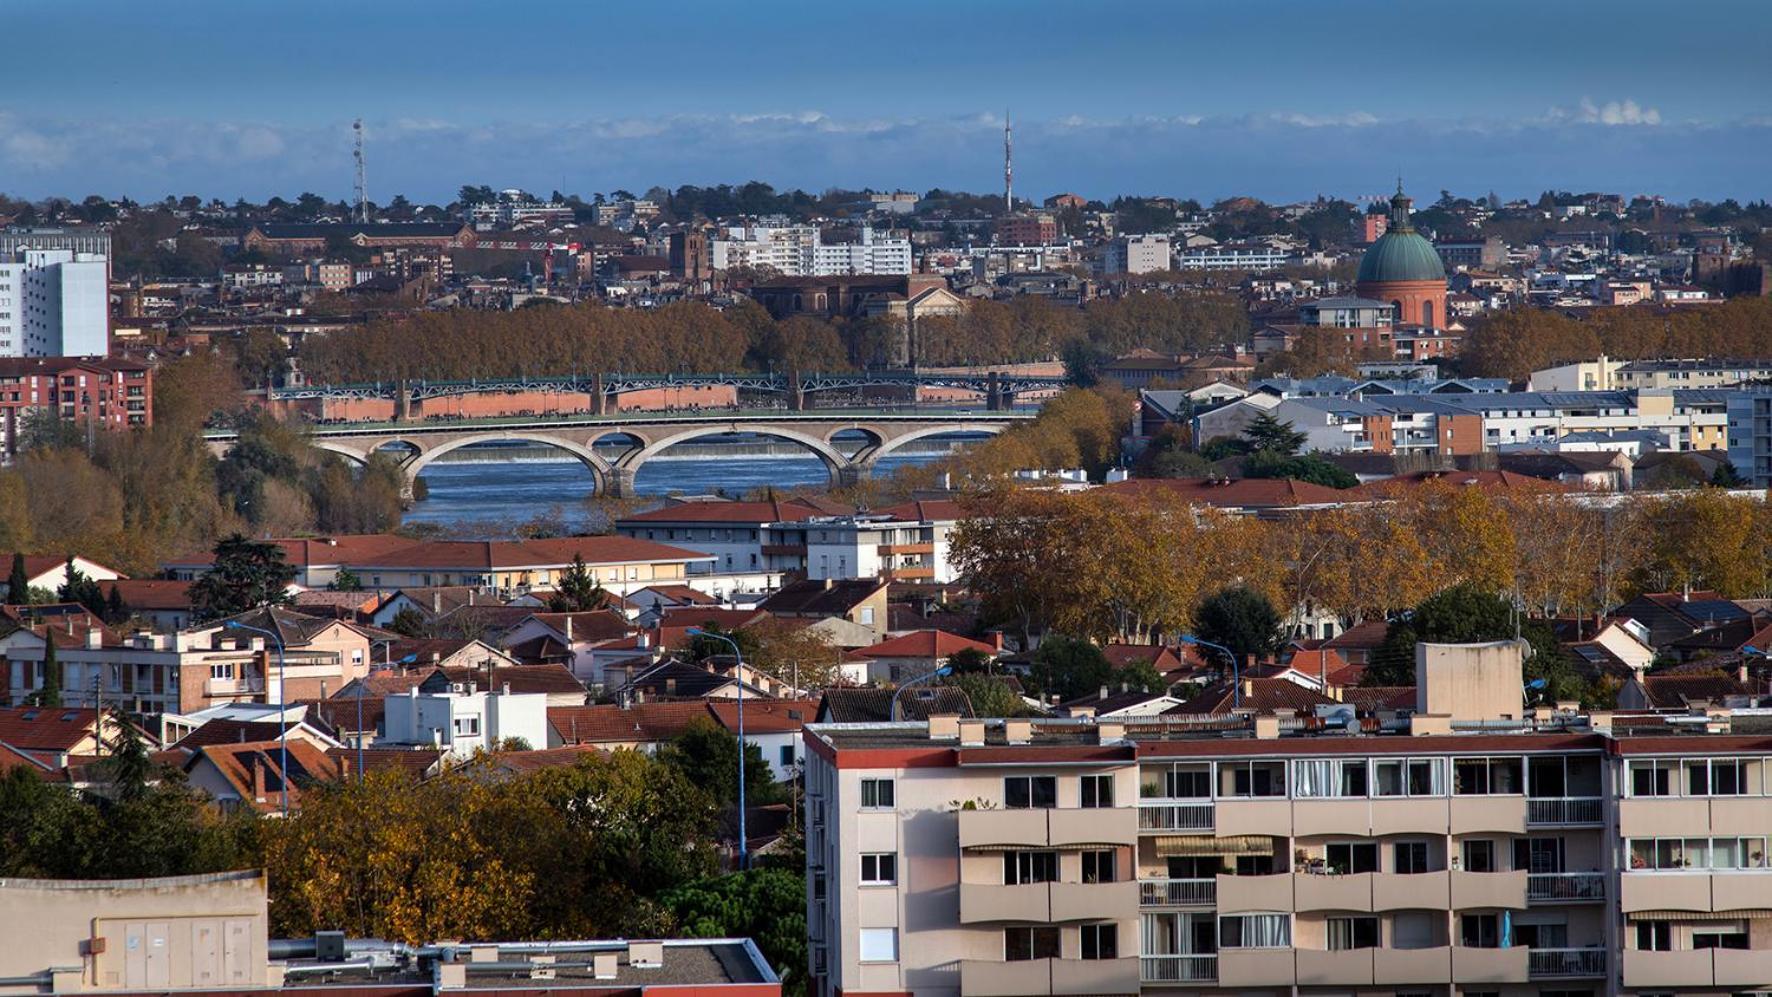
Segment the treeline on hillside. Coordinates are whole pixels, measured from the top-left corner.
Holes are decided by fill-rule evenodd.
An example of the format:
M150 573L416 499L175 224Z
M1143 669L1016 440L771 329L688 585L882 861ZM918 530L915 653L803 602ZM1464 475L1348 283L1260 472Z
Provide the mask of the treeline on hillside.
M1772 506L1709 487L1668 497L1632 497L1606 509L1580 504L1550 484L1495 492L1434 482L1395 486L1378 501L1306 513L1271 521L1201 510L1154 481L1133 490L1099 489L1076 493L1014 488L990 490L969 500L973 515L956 530L951 557L985 601L985 620L1029 632L1046 629L1094 638L1138 641L1188 631L1202 597L1230 584L1248 584L1280 607L1315 606L1351 622L1394 617L1438 590L1462 583L1488 593L1505 593L1534 616L1592 616L1643 592L1713 589L1730 598L1772 595Z
M1716 304L1663 309L1644 306L1587 309L1573 316L1559 310L1518 308L1472 323L1457 364L1465 375L1523 380L1534 370L1577 360L1591 360L1602 354L1619 359L1718 357L1757 359L1772 358L1772 299L1740 297Z
M153 426L89 434L77 423L41 418L28 419L21 435L22 455L12 466L0 470L0 549L60 556L74 552L131 574L151 576L167 556L211 548L217 539L237 532L284 535L316 531L374 532L399 526L403 476L391 458L380 456L361 469L311 446L299 428L240 413L242 403L236 363L223 353L203 353L171 360L156 371ZM202 435L203 425L219 411L241 426L239 444L221 461L209 452Z
M574 763L518 775L503 772L496 754L421 783L399 766L371 771L364 779L303 783L289 818L265 819L248 808L224 814L186 784L178 771L154 766L139 741L120 743L88 774L93 790L75 793L21 766L0 774L0 877L131 878L262 868L268 879L272 936L305 937L325 928L416 944L452 938L532 939L754 935L770 962L792 982L805 967L804 882L794 850L743 875L716 878L721 827L736 794L737 748L733 737L704 720L654 756L632 751L587 753ZM749 747L752 801L782 802L786 791L772 782L759 749Z
M898 334L894 320L879 317L829 321L800 316L777 322L749 300L723 310L698 303L680 303L656 310L612 309L596 304L530 307L511 312L458 311L427 313L308 341L301 350L304 369L315 381L341 383L411 379L452 380L598 371L705 372L752 369L840 370L880 363ZM1246 339L1249 324L1240 303L1228 296L1174 297L1149 293L1072 308L1029 297L972 303L964 315L919 320L919 362L928 365L1041 361L1064 356L1084 366L1141 346L1171 352L1199 352Z

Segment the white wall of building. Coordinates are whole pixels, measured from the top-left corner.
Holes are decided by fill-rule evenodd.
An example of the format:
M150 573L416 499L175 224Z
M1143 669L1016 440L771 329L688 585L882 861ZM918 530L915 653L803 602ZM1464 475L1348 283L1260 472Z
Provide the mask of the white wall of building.
M13 254L10 260L0 262L0 356L103 356L109 351L107 260L102 255L54 249L26 250Z

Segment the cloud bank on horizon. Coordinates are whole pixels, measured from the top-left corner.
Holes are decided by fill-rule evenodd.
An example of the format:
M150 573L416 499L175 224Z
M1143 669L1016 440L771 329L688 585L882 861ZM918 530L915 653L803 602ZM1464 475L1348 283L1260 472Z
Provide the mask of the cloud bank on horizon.
M1017 192L1036 199L1065 190L1103 199L1120 193L1212 198L1243 194L1274 201L1384 194L1400 172L1414 194L1529 196L1549 187L1748 200L1767 197L1764 162L1772 156L1772 117L1678 121L1634 97L1581 97L1528 117L1412 118L1350 112L1097 117L1077 115L1015 121ZM810 111L582 118L551 123L400 118L367 121L370 197L383 202L400 192L416 201L447 202L464 182L573 193L763 180L779 188L1001 189L1001 112L940 117L836 115ZM36 115L0 104L0 192L25 197L105 195L149 199L171 194L258 199L310 190L331 198L346 197L352 182L349 120L321 126L182 119L70 119Z

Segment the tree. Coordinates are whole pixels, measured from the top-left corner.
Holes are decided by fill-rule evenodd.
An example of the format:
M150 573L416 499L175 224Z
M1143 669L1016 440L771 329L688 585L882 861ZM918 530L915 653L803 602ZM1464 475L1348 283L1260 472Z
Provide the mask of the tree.
M122 596L121 589L113 583L106 598L104 611L101 615L106 623L112 625L118 625L128 620L131 615L131 610Z
M804 873L784 868L755 868L727 876L701 880L664 893L660 900L673 919L678 936L696 938L750 937L783 981L783 993L799 992L808 963Z
M1284 456L1278 450L1256 449L1242 461L1242 474L1248 478L1282 478L1308 482L1335 488L1352 488L1359 484L1358 478L1352 473L1315 454Z
M25 605L30 603L30 583L23 552L14 552L8 582L8 598L11 603L17 605Z
M975 715L981 717L1017 717L1027 713L1026 704L1001 677L978 672L969 671L943 677L940 684L961 690L966 694Z
M57 659L55 643L52 635L46 633L44 637L44 653L41 665L43 672L43 680L36 695L36 706L47 708L58 708L62 706L61 667Z
M341 566L337 571L329 587L334 591L345 592L354 592L361 591L362 585L360 577L351 569L347 566Z
M1155 693L1168 691L1168 684L1150 660L1139 660L1127 664L1119 669L1115 676L1118 681L1129 689L1146 691Z
M389 629L405 637L418 638L428 636L428 626L424 615L414 607L406 606L399 610L390 622Z
M1268 597L1245 584L1238 584L1221 590L1203 600L1195 612L1194 632L1202 639L1221 645L1236 655L1240 665L1252 657L1264 658L1277 652L1284 641L1281 616Z
M65 567L65 581L57 592L58 601L65 603L78 603L95 616L104 618L106 609L106 596L96 581L87 576L76 567L74 555L67 555Z
M607 594L598 583L594 574L586 566L580 555L575 552L572 563L562 572L554 592L549 596L548 607L551 612L582 612L599 608L607 598Z
M738 779L738 741L736 736L708 717L696 717L658 753L660 760L682 772L689 782L702 788L722 807L736 806ZM785 795L782 787L776 783L770 766L755 743L747 741L745 745L745 789L747 805L753 806L782 801Z
M1029 675L1034 689L1045 698L1056 696L1061 702L1096 693L1100 688L1111 684L1113 669L1100 648L1090 641L1061 634L1047 634L1034 653Z
M190 590L193 609L200 619L213 619L231 616L262 606L288 602L286 588L295 577L296 571L285 563L282 549L273 543L254 541L240 534L235 534L216 544L213 566L193 583Z
M1294 430L1291 423L1281 423L1271 413L1261 412L1243 429L1242 438L1251 453L1268 452L1287 457L1297 455L1308 439L1307 433Z

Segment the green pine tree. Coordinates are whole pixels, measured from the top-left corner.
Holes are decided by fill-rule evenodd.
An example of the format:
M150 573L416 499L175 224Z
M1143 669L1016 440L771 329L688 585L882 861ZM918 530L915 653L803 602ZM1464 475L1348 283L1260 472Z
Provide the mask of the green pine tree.
M44 656L42 665L44 672L43 682L37 694L37 705L49 708L58 708L62 706L61 669L57 660L55 645L52 638L46 634Z
M17 605L29 604L31 598L29 580L23 552L14 552L8 584L8 598L11 603Z

